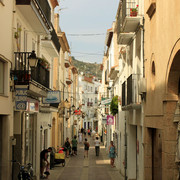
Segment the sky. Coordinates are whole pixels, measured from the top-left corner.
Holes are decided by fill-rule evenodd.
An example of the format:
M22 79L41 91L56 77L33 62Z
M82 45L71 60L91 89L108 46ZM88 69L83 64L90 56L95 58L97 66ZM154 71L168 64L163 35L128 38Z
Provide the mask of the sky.
M60 26L62 31L65 32L71 49L71 55L75 57L76 59L81 61L94 63L94 62L98 63L102 63L103 56L105 44L105 38L107 30L112 27L112 24L115 19L117 11L119 0L60 0L60 5L57 9L60 15Z

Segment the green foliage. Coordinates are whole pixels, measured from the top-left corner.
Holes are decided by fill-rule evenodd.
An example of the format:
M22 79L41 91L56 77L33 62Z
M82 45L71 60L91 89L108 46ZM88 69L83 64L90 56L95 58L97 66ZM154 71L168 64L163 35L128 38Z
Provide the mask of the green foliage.
M90 74L97 77L99 79L103 78L102 77L102 71L100 69L100 64L94 63L89 63L80 61L75 59L76 58L72 56L72 60L73 64L77 69L79 72L83 72L85 74Z
M114 116L118 113L118 96L116 96L118 95L114 96L111 102L110 107L111 114Z

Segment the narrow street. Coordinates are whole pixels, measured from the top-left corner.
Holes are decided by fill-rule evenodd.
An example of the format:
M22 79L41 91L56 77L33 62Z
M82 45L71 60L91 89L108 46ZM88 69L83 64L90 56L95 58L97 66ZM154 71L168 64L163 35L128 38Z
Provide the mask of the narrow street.
M50 180L65 180L69 179L78 180L121 180L123 179L120 174L118 170L115 168L111 168L109 158L104 146L101 145L100 150L100 155L97 157L95 156L94 145L92 138L87 139L90 140L90 144L89 157L84 158L84 148L82 144L78 144L78 154L79 155L68 158L66 158L66 163L65 167L62 167L62 165L56 165L54 169L50 171L51 175L49 177Z

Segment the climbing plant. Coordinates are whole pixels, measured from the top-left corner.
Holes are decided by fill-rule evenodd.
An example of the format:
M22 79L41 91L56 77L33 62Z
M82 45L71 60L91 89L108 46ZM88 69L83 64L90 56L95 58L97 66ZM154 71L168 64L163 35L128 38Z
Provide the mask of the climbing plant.
M110 110L112 115L115 116L118 112L118 96L117 95L113 97L110 105Z

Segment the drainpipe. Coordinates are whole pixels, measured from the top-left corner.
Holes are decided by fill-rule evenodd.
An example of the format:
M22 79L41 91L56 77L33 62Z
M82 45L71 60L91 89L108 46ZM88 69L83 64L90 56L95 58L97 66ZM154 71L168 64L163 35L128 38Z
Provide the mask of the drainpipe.
M143 30L143 43L142 41L143 49L143 77L145 77L145 67L144 63L145 65L145 60L144 55L145 57L144 53L145 55L144 50L144 44L145 40L144 42L144 37L145 29L144 31L145 18L143 16L143 28L142 26Z

